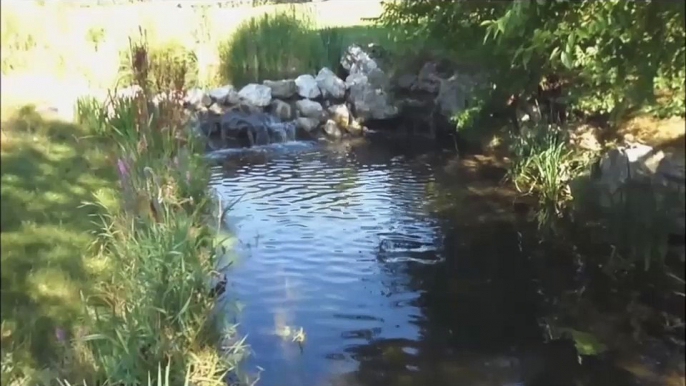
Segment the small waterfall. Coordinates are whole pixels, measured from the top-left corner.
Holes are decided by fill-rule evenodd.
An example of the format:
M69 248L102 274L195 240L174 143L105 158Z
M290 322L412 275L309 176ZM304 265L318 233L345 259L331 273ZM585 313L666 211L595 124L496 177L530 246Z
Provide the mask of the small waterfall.
M213 147L219 147L223 148L232 147L248 147L264 145L268 145L274 143L282 143L295 140L296 134L296 126L294 121L284 122L279 122L274 116L264 113L252 113L240 111L229 111L221 115L215 115L207 117L205 121L200 123L200 128L205 135L211 136L219 134L222 144L213 144Z

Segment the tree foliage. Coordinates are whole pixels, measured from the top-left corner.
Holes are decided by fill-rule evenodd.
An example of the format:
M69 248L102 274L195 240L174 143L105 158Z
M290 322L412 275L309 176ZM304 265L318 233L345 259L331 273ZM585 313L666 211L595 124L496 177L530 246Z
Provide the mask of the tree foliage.
M584 113L607 113L618 114L630 108L653 105L662 96L661 102L668 107L666 113L683 115L685 51L686 36L684 27L685 5L680 1L639 1L617 0L604 1L538 0L504 1L467 1L416 0L385 3L381 23L395 30L398 39L440 47L441 51L459 62L467 62L488 71L497 89L487 95L491 102L502 103L510 94L527 98L533 95L542 81L551 75L565 86L557 101Z

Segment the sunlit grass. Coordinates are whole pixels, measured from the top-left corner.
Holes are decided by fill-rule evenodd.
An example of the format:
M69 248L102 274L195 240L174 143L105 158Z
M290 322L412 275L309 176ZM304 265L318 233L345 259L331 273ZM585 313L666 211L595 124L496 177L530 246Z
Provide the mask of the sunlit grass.
M62 80L60 88L48 87L46 80L28 88L25 81L18 82L12 91L28 93L27 100L43 98L42 92L56 93L51 101L64 99L64 91L78 83L81 95L87 88L102 90L113 87L119 78L119 60L121 52L127 49L129 37L137 35L140 26L147 32L151 46L178 45L194 53L198 64L198 83L203 86L217 85L220 80L220 45L232 36L243 21L262 14L289 9L288 4L241 8L197 7L185 6L177 8L176 3L158 2L111 6L77 7L67 2L45 2L41 5L34 1L0 2L2 23L2 67L3 81L25 74L33 75L42 74L48 81ZM337 27L344 28L369 25L365 18L379 16L381 9L379 0L341 0L309 4L298 4L294 6L297 13L311 15L319 28ZM355 38L366 38L367 30L355 31ZM70 96L72 105L77 96ZM10 86L3 86L3 92Z
M80 301L80 291L90 291L107 270L107 264L89 256L88 247L93 240L92 208L81 207L83 201L90 200L95 191L114 189L114 176L100 145L95 146L93 139L86 138L86 131L79 126L43 117L30 106L19 108L4 108L2 127L4 137L1 151L2 193L1 209L2 307L3 334L2 351L21 362L23 368L15 368L25 375L44 368L57 354L60 344L55 335L57 327L69 332L82 316ZM3 385L10 381L3 368Z

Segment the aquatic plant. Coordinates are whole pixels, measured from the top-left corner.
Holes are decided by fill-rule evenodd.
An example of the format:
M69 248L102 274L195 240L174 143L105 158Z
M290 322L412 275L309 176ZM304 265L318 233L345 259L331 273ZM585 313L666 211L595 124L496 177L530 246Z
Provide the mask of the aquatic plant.
M109 206L104 199L89 204L100 208L101 227L95 245L103 258L108 260L113 268L111 277L99 286L98 290L83 297L86 309L85 331L78 339L81 355L90 358L97 373L92 379L125 384L139 384L159 363L171 361L175 366L167 369L166 378L178 385L185 379L196 385L224 385L226 374L236 371L244 352L244 340L235 339L235 330L224 323L222 310L216 309L210 280L215 268L218 248L210 217L214 199L207 193L208 169L195 147L198 143L183 125L180 103L168 103L149 110L150 85L147 81L147 69L166 66L147 63L151 58L143 42L131 45L131 69L133 79L140 80L140 92L131 97L117 97L111 94L107 103L102 105L105 129L93 130L116 142L116 165L121 190L118 202ZM178 71L165 85L167 91L179 91L183 86L184 71ZM218 342L231 342L219 348Z
M528 194L535 194L539 201L539 207L537 213L537 218L540 228L545 225L554 226L554 219L563 216L565 209L572 198L569 183L587 166L567 141L566 134L558 127L550 125L537 125L522 131L521 135L513 136L510 140L510 151L512 155L507 176L515 185L518 191Z

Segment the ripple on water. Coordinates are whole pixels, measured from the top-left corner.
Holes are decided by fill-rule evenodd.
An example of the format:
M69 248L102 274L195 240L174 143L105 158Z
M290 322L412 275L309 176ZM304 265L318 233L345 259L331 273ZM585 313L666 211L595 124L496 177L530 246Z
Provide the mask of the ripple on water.
M227 172L220 166L213 168L212 185L227 202L243 197L229 212L228 221L239 220L239 226L231 227L242 242L249 245L249 256L231 268L237 295L246 306L240 318L242 332L259 338L250 339L254 352L263 353L254 359L254 364L265 368L260 384L270 386L284 384L278 374L293 372L294 361L299 361L314 381L304 384L313 386L329 372L331 362L356 357L363 346L378 339L387 342L400 339L409 344L403 355L414 356L414 342L420 336L421 313L416 300L418 293L408 287L410 281L401 279L385 265L439 262L439 247L433 242L440 238L437 225L422 212L425 187L433 178L429 167L414 167L415 171L408 170L400 157L392 163L368 163L328 155L323 151L314 151L308 144L289 153L283 146L255 150L266 155L251 163L249 155L237 151L216 153L211 157L241 157L245 163ZM294 356L286 340L264 331L274 331L277 323L290 323L305 330L307 338L301 355ZM388 240L382 249L382 240Z

